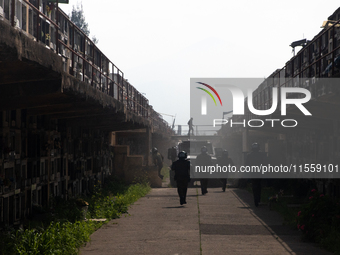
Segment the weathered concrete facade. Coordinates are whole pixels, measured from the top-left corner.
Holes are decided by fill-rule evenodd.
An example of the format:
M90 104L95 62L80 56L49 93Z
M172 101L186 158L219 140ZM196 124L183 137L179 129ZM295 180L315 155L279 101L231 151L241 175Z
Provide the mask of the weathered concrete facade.
M26 1L9 0L0 16L0 204L0 227L18 222L31 214L34 205L48 206L51 197L58 196L65 198L74 197L90 192L94 184L105 181L105 176L114 175L128 182L147 177L153 186L161 186L161 181L151 163L149 152L153 146L153 135L170 142L171 131L167 125L148 103L147 99L125 80L122 72L105 57L93 43L60 12L56 21L58 8L48 12L43 1ZM118 140L119 134L128 131L134 135L127 139ZM29 15L13 11L19 4ZM38 12L34 7L44 11L35 16Z
M253 107L260 110L269 109L272 105L272 88L297 87L308 89L311 93L311 100L304 105L312 114L312 116L304 116L300 110L295 107L288 107L286 119L294 119L298 121L298 125L293 128L282 128L278 121L275 128L270 127L269 122L260 128L245 126L232 127L225 125L219 132L223 137L220 146L229 150L230 155L238 165L244 164L244 156L249 151L252 143L257 142L261 144L261 149L267 152L272 164L278 165L282 164L286 165L293 164L298 165L306 163L325 164L331 163L335 165L340 163L340 130L339 126L340 120L340 67L339 63L340 55L339 47L340 43L340 8L329 17L323 30L310 41L306 42L302 49L286 63L284 67L275 71L259 85L253 94ZM339 179L316 179L315 181L320 191L340 197L340 186ZM246 116L234 116L232 120L240 122L242 118L247 121L251 119L282 119L279 109L269 116L258 116L251 113L245 103Z

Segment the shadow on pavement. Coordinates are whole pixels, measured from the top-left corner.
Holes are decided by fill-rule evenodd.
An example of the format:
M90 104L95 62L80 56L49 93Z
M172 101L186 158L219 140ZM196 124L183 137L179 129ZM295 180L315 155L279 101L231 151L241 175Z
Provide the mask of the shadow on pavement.
M159 194L155 195L147 195L144 197L163 197L161 198L169 197L178 198L178 194L172 195L166 195L162 194L158 195ZM195 197L198 195L188 195L185 197Z
M184 208L184 206L182 205L180 206L166 207L161 207L164 209L169 209L180 208Z

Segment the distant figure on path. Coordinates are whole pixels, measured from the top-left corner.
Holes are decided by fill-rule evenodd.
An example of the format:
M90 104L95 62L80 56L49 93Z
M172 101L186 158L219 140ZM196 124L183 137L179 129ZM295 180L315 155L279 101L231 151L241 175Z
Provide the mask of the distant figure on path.
M152 150L152 156L154 165L157 166L158 172L158 176L162 179L163 179L163 175L161 175L161 170L163 167L163 159L164 159L162 155L158 151L158 149L154 147Z
M257 143L253 143L251 147L252 152L249 153L246 157L246 166L258 166L262 165L267 164L267 157L265 153L261 152L260 151L260 145ZM252 181L252 187L254 199L255 206L258 207L259 204L261 199L261 178L253 178Z
M171 167L172 170L176 172L174 178L177 183L177 188L178 194L180 198L180 203L181 205L186 204L186 197L188 184L190 181L190 161L186 159L188 154L184 151L180 151L178 155L178 160L174 162L173 163Z
M210 155L208 154L208 150L206 146L203 146L201 149L201 154L198 155L195 162L195 165L200 167L203 168L210 166L212 166L212 159ZM200 178L202 196L203 195L204 195L209 192L207 190L208 183L208 179L206 178L202 178L201 180Z
M226 166L227 168L230 164L230 166L234 166L234 163L232 159L230 158L227 150L223 150L222 155L218 160L217 162L221 167ZM221 178L220 180L222 184L222 190L224 193L226 189L227 179L228 178Z
M193 136L194 134L194 132L193 125L194 127L193 122L193 118L191 117L187 124L189 125L189 129L188 134L189 136L191 131Z

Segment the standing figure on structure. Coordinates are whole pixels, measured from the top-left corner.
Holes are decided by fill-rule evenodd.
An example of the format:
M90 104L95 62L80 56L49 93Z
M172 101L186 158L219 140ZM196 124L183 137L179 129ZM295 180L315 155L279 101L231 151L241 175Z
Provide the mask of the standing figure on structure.
M227 150L223 150L222 155L218 160L217 162L221 167L226 166L227 168L230 164L230 166L234 166L234 164L233 160L229 157L228 152ZM225 192L227 183L227 178L221 178L220 180L222 184L222 191Z
M189 136L191 131L193 136L194 134L194 132L193 125L194 127L193 122L193 118L191 117L187 124L188 124L189 128L188 134Z
M158 151L158 149L154 147L152 150L152 156L154 165L157 167L158 172L158 176L162 179L163 179L163 175L161 175L161 170L163 167L163 159L164 159L162 155Z
M262 165L267 164L267 157L265 153L261 152L260 151L260 145L257 143L253 143L251 147L251 151L246 157L246 166L258 166ZM258 207L259 204L261 199L261 178L253 178L252 181L252 187L254 199L255 206Z
M190 161L186 160L188 154L184 151L180 151L182 152L179 152L178 157L179 159L172 164L171 168L175 173L175 174L174 178L177 183L177 188L178 194L180 198L180 203L181 205L186 204L186 197L188 184L190 181Z
M195 165L198 166L203 169L203 168L207 168L208 166L212 166L212 159L210 155L208 154L208 150L206 146L203 146L201 149L201 154L198 155L195 162ZM204 195L209 192L207 190L208 183L208 179L206 178L202 178L201 180L200 178L202 196L203 195Z

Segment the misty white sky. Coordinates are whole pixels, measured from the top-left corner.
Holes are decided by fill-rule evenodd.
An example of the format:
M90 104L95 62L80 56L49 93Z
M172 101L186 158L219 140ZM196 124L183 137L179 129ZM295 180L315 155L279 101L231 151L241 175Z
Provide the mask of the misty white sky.
M292 49L289 45L294 41L306 38L310 40L321 30L320 26L340 5L336 0L321 1L311 0L288 0L284 1L262 0L241 0L237 1L223 0L174 0L170 1L148 0L95 0L69 0L69 4L62 4L58 5L69 15L73 5L82 4L86 21L89 25L91 36L95 35L99 41L97 46L108 58L124 72L124 77L138 90L146 95L154 109L163 114L176 115L176 124L186 125L190 117L190 78L264 78L283 66L293 56ZM164 116L165 120L172 123L172 117Z

